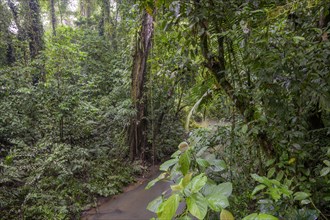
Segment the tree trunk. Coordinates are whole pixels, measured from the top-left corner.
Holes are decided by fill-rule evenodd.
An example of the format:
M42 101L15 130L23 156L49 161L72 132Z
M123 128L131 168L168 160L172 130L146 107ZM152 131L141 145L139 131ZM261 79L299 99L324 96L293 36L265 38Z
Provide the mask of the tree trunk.
M30 18L28 30L29 43L30 53L31 59L35 59L42 49L43 49L44 45L42 37L43 35L43 28L41 23L40 14L40 10L39 1L37 0L30 0L28 4L29 8L29 12Z
M136 46L134 57L132 73L131 98L132 98L133 105L136 111L135 117L131 119L128 139L130 148L130 159L133 160L136 158L145 159L145 156L147 144L147 122L146 118L147 114L147 105L146 96L145 85L147 70L147 61L154 29L153 24L153 17L144 10L142 20L142 26Z
M55 9L54 0L50 0L51 17L52 26L53 36L56 36L56 18Z

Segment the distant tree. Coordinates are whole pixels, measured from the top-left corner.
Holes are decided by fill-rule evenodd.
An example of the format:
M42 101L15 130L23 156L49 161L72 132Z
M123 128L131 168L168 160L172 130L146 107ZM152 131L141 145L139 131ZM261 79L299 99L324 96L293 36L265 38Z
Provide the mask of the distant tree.
M146 90L145 86L147 71L147 62L149 53L152 43L152 39L154 30L153 21L154 21L153 16L146 11L143 11L142 22L142 26L139 35L139 37L136 43L135 52L133 58L132 80L131 91L131 96L134 108L135 108L136 114L131 120L129 132L130 160L138 157L144 159L147 147L147 109Z

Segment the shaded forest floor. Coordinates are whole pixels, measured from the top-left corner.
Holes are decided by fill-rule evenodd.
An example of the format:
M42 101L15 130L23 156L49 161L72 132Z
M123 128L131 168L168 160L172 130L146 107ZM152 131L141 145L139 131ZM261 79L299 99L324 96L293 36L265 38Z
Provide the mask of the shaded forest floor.
M144 190L149 181L155 178L159 175L159 166L156 165L151 167L140 176L135 179L135 182L127 186L123 189L123 193L112 197L106 198L99 198L97 207L87 210L82 213L82 220L110 219L149 219L153 217L156 217L155 214L147 210L146 209L148 203L158 196L164 191L169 188L170 183L164 182L160 182L156 186L149 190Z

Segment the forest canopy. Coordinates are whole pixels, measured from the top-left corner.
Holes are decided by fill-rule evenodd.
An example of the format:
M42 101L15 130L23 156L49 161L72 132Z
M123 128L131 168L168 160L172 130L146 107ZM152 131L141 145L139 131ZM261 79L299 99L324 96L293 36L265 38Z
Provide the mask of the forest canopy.
M160 219L235 219L330 219L330 0L179 0L0 0L0 219L79 219L83 210L97 203L97 198L114 196L150 166L160 163L161 176L150 183L148 187L163 179L172 180L172 193L169 198L160 197L149 204L148 209L156 213ZM184 212L176 214L179 202L186 204Z

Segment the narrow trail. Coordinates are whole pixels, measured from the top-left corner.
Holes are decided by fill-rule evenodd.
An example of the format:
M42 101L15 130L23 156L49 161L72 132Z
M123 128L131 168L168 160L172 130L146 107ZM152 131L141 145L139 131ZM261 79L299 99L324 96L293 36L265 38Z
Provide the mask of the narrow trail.
M160 195L164 191L170 188L170 182L159 182L154 185L150 190L144 190L149 181L155 178L161 173L155 172L150 178L146 179L141 183L134 184L125 192L116 196L105 202L96 208L91 209L83 213L81 220L130 220L149 219L153 217L157 217L156 214L151 212L146 209L148 203Z

